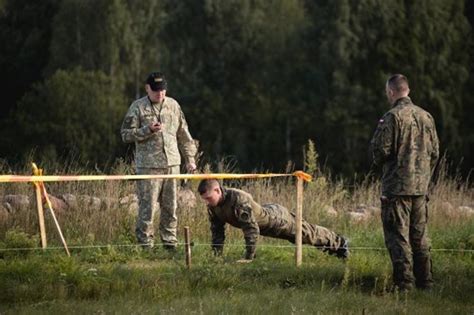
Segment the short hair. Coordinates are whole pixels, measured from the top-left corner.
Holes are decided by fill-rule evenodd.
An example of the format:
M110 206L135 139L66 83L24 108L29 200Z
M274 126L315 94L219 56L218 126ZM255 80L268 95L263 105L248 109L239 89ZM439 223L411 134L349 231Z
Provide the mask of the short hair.
M212 178L210 179L205 179L201 180L199 184L197 189L198 191L201 195L209 191L215 187L220 187L220 182L216 179L212 179Z
M393 74L387 81L389 88L397 92L404 92L408 90L409 88L408 80L405 75L399 74Z

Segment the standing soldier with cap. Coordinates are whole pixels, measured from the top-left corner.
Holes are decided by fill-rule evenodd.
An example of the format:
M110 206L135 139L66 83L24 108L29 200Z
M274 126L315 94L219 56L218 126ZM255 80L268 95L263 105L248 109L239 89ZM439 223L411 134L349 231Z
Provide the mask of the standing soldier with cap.
M244 258L238 262L248 262L255 258L257 239L261 235L282 239L295 243L296 231L296 224L295 215L279 204L265 204L261 205L255 202L250 194L238 189L222 187L216 179L204 179L199 183L198 190L203 200L207 203L212 236L212 248L216 254L222 254L225 238L225 224L227 223L235 227L242 229L246 245L246 250ZM303 221L302 226L302 240L303 244L313 245L324 251L341 258L347 258L349 254L347 241L339 235L323 227Z
M399 73L390 77L386 83L386 96L392 107L380 120L371 143L373 166L383 167L382 188L382 219L386 246L390 254L393 267L393 277L394 285L400 290L408 290L412 288L414 282L419 289L430 289L433 285L430 247L427 235L427 221L428 217L427 200L428 185L439 155L439 144L434 121L431 115L421 108L413 104L408 95L410 91L407 78Z
M172 98L166 96L167 82L163 74L159 72L153 72L147 78L145 87L147 96L134 101L131 105L124 119L121 129L121 135L124 143L135 143L135 153L136 173L154 175L179 174L182 154L189 172L196 170L195 157L197 150L183 113L177 101ZM153 216L158 207L158 202L160 207L160 223L159 227L160 237L165 249L174 250L177 243L177 218L176 214L177 202L177 185L175 179L137 180L137 186L139 201L139 207L136 228L136 235L139 243L145 248L151 248L154 244Z

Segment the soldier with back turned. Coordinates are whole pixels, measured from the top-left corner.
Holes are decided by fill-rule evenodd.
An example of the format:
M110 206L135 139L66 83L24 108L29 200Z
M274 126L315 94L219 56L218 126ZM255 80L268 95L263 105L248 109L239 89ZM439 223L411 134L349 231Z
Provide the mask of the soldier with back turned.
M439 143L433 117L426 111L414 104L408 95L410 91L407 78L403 75L397 74L392 76L387 80L385 89L387 98L392 107L380 120L371 142L371 148L373 167L383 167L381 203L382 207L382 219L385 241L392 262L394 287L400 290L411 290L415 284L419 289L431 289L433 285L431 253L427 232L428 209L427 204L428 200L427 193L430 180L439 155Z

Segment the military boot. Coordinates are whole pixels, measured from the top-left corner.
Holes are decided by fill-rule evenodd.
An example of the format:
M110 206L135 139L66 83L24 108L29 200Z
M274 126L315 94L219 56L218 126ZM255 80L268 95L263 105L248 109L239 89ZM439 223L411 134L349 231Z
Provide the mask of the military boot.
M335 253L336 257L343 259L347 259L348 258L350 254L348 244L348 240L344 238L342 238L342 240L341 244Z
M170 244L163 244L163 248L168 252L173 254L177 252L177 250L176 245Z
M415 282L417 288L423 290L431 290L433 286L432 267L432 263L431 258L429 252L427 253L420 253L413 255L413 269L416 281Z

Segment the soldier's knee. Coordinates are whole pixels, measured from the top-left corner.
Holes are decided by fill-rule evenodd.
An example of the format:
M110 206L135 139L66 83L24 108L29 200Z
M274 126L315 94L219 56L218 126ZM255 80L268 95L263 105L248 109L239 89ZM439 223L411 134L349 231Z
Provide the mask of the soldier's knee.
M431 247L430 248L429 242L425 239L416 239L411 241L411 245L413 253L425 253L429 252Z

